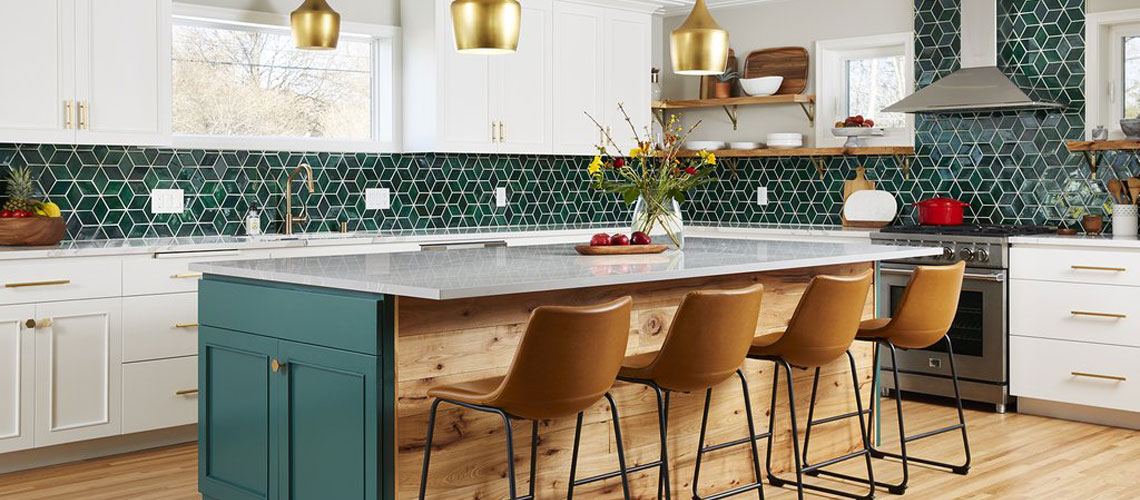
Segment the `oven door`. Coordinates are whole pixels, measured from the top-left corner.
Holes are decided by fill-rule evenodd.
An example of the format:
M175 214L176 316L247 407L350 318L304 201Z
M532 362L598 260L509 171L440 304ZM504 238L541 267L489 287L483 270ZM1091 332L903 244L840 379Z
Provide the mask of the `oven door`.
M948 333L952 341L960 379L980 382L1003 384L1008 382L1007 270L967 268L957 314ZM899 371L905 372L950 377L951 371L944 341L926 349L898 350ZM910 265L884 264L880 267L879 304L879 317L890 317L897 308L915 267ZM881 364L884 368L891 368L891 360L888 351L882 351Z

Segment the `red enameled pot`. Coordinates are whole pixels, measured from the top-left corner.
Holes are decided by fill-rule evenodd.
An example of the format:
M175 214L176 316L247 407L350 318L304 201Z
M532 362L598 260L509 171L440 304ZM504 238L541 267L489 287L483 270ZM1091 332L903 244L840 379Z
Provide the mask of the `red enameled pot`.
M935 198L924 200L914 204L918 209L918 213L919 223L923 225L942 225L946 226L959 225L963 225L964 215L964 208L970 205L954 199L946 198Z

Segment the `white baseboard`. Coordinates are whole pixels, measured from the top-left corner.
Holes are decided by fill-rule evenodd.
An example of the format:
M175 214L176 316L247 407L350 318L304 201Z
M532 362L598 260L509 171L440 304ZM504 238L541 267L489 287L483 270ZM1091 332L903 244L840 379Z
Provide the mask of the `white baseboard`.
M0 454L0 474L61 464L143 450L147 449L195 441L197 437L197 424L153 431L84 441L16 452Z
M1096 424L1131 429L1140 430L1140 413L1043 400L1021 397L1017 398L1017 412L1020 413Z

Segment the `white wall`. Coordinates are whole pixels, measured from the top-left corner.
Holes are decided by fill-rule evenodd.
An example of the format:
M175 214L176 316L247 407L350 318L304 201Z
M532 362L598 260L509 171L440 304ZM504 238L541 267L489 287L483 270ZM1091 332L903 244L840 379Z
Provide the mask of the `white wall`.
M713 16L730 34L730 43L737 56L741 71L748 52L763 48L787 46L801 46L807 48L814 61L814 42L821 40L913 31L913 0L867 0L856 2L849 0L786 0L756 5L712 9ZM690 138L704 140L763 141L766 134L777 132L803 133L808 144L813 141L814 131L798 105L740 108L739 113L740 129L734 132L729 118L720 108L687 111L684 116L688 125L702 119L702 125ZM660 42L664 56L663 82L666 99L694 99L698 97L699 79L695 77L682 77L672 73L669 51L669 34L683 23L685 15L666 17ZM807 93L815 92L810 82ZM1138 0L1099 0L1133 2Z
M1087 12L1091 13L1108 11L1140 8L1140 1L1136 0L1087 0Z
M400 26L399 5L399 0L328 0L329 5L341 14L343 21L395 26ZM174 0L180 3L201 5L242 10L249 10L281 14L288 14L302 4L302 0Z

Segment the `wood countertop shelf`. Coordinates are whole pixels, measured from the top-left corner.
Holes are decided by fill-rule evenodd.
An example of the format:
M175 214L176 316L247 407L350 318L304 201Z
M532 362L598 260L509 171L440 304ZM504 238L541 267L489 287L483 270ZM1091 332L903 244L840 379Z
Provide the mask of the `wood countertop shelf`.
M810 159L820 176L821 181L824 177L824 162L826 158L841 156L892 156L902 166L905 178L909 178L910 159L915 153L915 147L893 146L871 147L848 148L844 147L826 148L761 149L751 150L716 150L710 152L718 157L725 158L790 158L805 157ZM684 155L696 155L697 151L685 151Z
M1072 152L1082 152L1091 171L1092 179L1096 179L1096 176L1099 165L1100 153L1108 151L1131 151L1140 158L1140 140L1132 139L1127 140L1095 141L1071 141L1067 143L1067 149Z
M663 124L665 123L665 112L672 110L681 110L722 107L728 115L733 125L734 130L738 130L738 107L743 106L751 106L799 104L810 122L814 125L815 117L815 96L811 94L780 94L768 96L752 96L716 99L654 101L652 106L658 120Z

